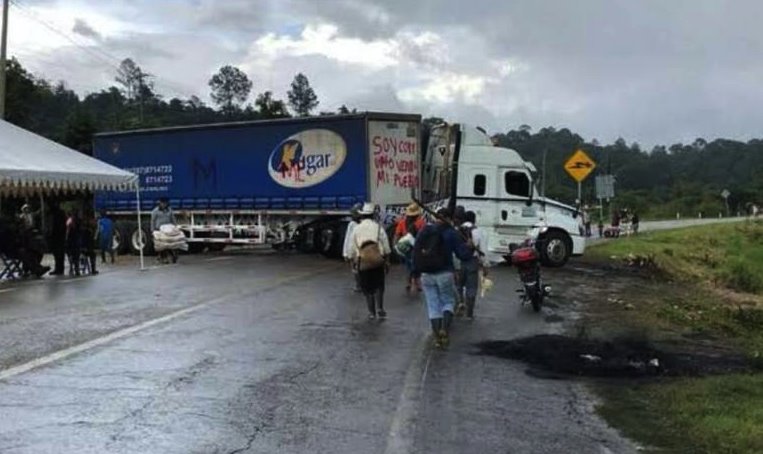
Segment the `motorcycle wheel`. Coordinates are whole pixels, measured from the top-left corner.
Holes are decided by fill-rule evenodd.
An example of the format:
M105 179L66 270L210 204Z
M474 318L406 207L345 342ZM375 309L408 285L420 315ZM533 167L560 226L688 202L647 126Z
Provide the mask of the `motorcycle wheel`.
M542 291L537 291L539 292L534 292L530 299L531 299L531 304L534 312L536 312L536 313L541 311L542 304L544 296Z

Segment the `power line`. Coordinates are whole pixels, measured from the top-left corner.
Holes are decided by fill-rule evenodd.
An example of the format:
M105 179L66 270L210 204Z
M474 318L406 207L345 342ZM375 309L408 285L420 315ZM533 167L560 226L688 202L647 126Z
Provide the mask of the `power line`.
M70 42L78 49L88 54L98 61L117 71L120 70L119 64L123 61L99 48L87 44L80 41L41 18L30 8L23 4L18 0L11 0L12 5L20 12L29 18ZM165 89L177 96L188 98L193 95L188 95L185 91L186 89L180 84L155 75L151 75L155 80L155 85ZM180 90L173 87L180 87Z

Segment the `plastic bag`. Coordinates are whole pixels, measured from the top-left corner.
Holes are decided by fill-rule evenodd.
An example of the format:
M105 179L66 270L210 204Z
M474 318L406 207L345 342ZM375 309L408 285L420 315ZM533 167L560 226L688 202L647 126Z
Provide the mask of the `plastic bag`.
M482 273L480 273L480 297L484 299L486 295L486 293L490 291L492 288L494 284L492 280L487 277Z
M399 239L395 246L396 251L402 256L407 256L408 253L414 248L415 244L415 237L410 233L409 233Z

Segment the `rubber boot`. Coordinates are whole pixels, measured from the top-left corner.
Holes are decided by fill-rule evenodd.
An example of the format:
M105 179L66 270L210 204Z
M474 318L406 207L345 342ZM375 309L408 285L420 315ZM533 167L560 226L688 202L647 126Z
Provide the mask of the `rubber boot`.
M448 310L443 313L443 320L442 327L439 334L441 344L446 348L449 344L449 330L452 323L453 318L454 314Z
M466 307L467 305L466 311L466 315L468 319L472 320L474 317L474 310L476 302L476 298L467 298Z
M441 340L440 335L442 328L442 321L444 320L437 318L439 319L430 319L430 322L433 333L433 337L434 343L435 348L442 348L443 346Z
M387 315L384 309L384 290L380 288L377 292L375 296L375 300L378 316L381 318L386 318Z
M375 299L373 294L368 294L370 295L366 295L367 309L368 307L369 316L368 314L369 319L376 319Z
M454 315L453 312L449 311L444 311L443 314L443 326L442 328L447 332L449 332L450 327L452 323Z

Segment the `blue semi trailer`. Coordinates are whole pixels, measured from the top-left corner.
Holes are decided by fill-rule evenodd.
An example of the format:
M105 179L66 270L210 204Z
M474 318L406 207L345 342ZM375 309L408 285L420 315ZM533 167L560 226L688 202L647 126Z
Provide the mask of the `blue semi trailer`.
M147 215L161 197L168 198L188 239L191 250L221 249L228 245L272 244L276 248L297 248L335 256L340 254L349 209L356 203L370 200L392 215L410 201L411 192L420 190L420 115L380 113L358 114L218 124L97 134L94 141L94 154L99 159L140 176L141 208ZM140 236L135 218L136 201L130 194L103 193L96 196L96 207L110 212L117 224L116 242L119 252L152 252L147 223L143 223L144 234Z

